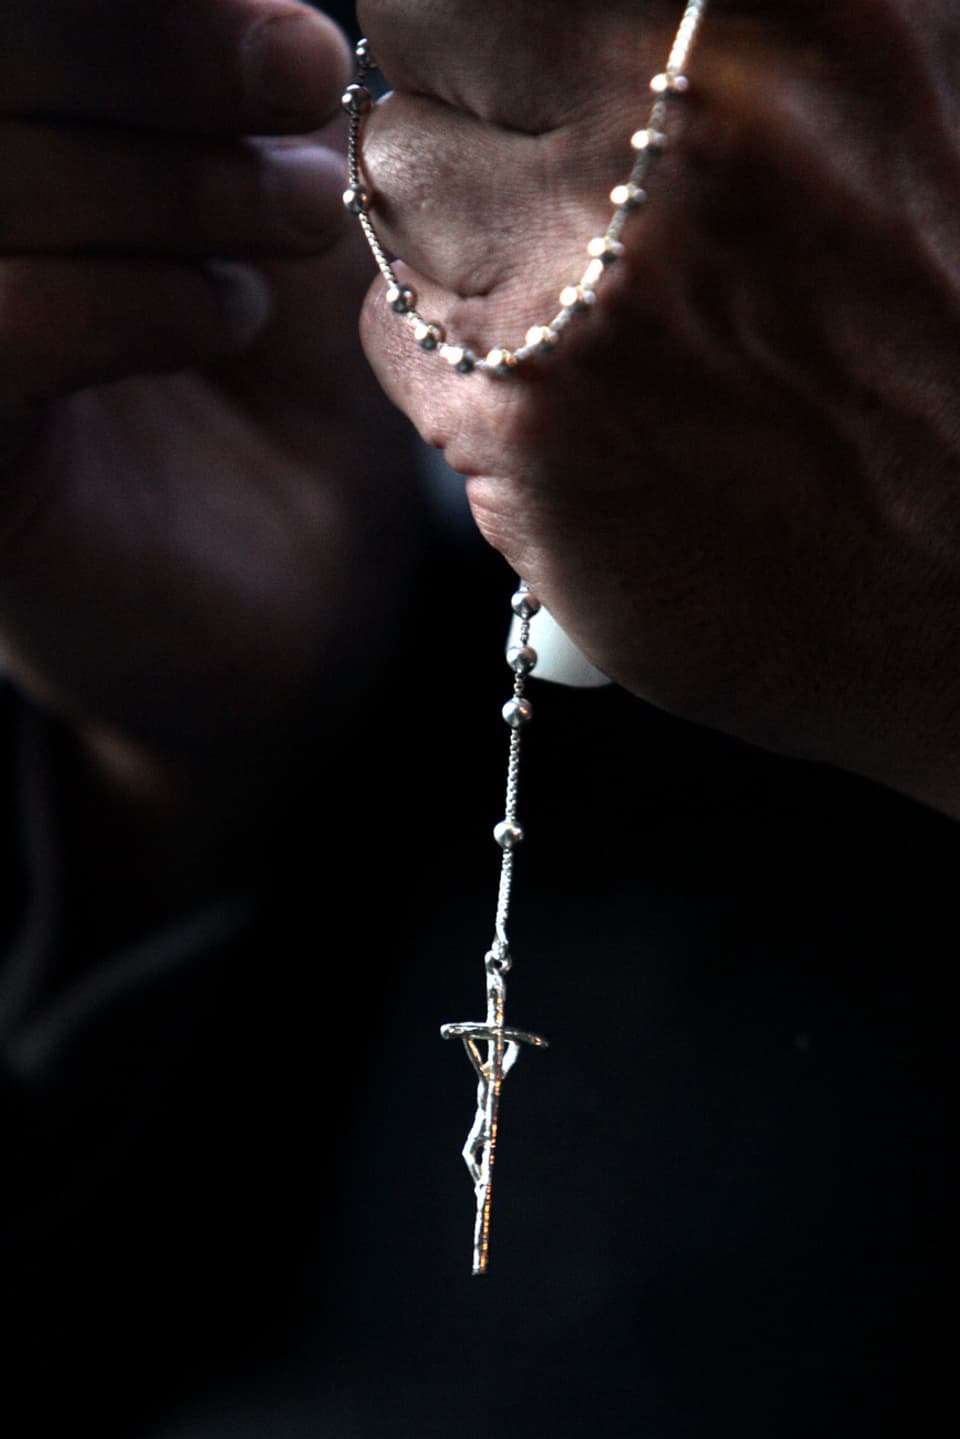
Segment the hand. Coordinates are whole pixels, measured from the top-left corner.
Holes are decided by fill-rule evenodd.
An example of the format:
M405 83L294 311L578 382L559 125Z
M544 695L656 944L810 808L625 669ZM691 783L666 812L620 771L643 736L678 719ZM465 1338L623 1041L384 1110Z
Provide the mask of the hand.
M367 350L388 392L467 480L475 520L594 662L628 688L662 706L776 749L832 761L960 813L960 266L960 86L953 5L876 0L827 7L800 0L773 6L745 1L708 10L666 154L650 177L648 206L626 232L627 254L602 287L596 311L564 335L556 355L506 381L456 375L437 357L420 352L373 285L363 320ZM561 286L580 277L586 244L609 220L608 190L630 170L629 134L646 119L648 79L662 68L682 8L678 2L528 5L445 0L441 16L428 0L364 0L360 21L395 92L370 117L362 153L379 232L420 297L420 311L481 354L496 343L517 347L529 325L553 316Z
M355 320L371 269L342 211L342 130L310 136L335 110L350 68L347 44L331 22L290 0L25 0L0 17L0 546L0 625L10 665L28 687L97 735L114 733L203 773L251 762L251 747L289 744L291 724L315 707L340 712L340 691L373 666L387 632L379 605L407 564L407 504L377 445L397 428L360 355Z

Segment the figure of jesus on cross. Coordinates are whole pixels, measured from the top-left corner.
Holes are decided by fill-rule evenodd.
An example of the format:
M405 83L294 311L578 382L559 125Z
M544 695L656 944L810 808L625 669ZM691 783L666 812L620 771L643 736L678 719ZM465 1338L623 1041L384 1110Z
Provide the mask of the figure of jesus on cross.
M484 1274L488 1271L493 1169L496 1149L500 1095L503 1079L517 1060L521 1043L544 1049L548 1042L536 1034L504 1026L506 991L504 974L510 967L509 949L499 942L485 956L487 1010L485 1022L462 1022L446 1024L440 1029L443 1038L460 1037L478 1077L476 1113L462 1151L463 1157L474 1184L476 1201L473 1260L473 1275ZM486 1044L486 1057L481 1056L480 1044Z

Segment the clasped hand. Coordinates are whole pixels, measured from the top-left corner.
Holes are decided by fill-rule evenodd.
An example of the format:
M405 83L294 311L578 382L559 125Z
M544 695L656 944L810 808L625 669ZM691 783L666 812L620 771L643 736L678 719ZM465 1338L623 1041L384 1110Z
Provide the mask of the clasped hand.
M776 749L827 760L957 812L960 678L960 130L954 6L894 0L718 4L709 8L670 143L649 184L650 203L628 233L627 254L588 320L565 334L556 354L509 383L459 375L415 347L373 287L363 318L367 350L387 391L465 475L475 520L601 669L654 703ZM420 312L472 349L519 345L528 326L555 314L559 289L582 273L586 242L606 227L609 189L630 170L629 135L646 117L648 79L662 68L683 6L677 1L535 4L364 0L360 20L395 91L368 121L363 156L378 228L420 297Z

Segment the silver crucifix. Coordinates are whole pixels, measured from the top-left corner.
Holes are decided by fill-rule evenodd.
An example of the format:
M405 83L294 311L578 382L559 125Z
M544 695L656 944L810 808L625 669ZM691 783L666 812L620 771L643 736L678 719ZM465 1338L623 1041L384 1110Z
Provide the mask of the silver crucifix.
M504 1026L506 990L504 974L510 967L509 951L501 944L485 956L487 1007L486 1022L461 1022L442 1025L442 1038L460 1037L478 1077L476 1113L462 1152L475 1189L476 1205L473 1258L473 1275L486 1273L488 1268L493 1174L497 1138L500 1095L503 1080L516 1061L521 1043L544 1049L548 1042L536 1034ZM486 1043L486 1057L481 1056L481 1043Z

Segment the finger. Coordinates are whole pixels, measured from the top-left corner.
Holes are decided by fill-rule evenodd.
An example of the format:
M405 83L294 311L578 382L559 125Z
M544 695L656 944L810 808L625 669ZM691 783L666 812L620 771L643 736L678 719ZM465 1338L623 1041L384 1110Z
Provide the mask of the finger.
M339 234L345 218L341 201L344 162L337 152L321 144L206 140L135 135L124 131L12 122L0 126L0 253L151 253L171 256L317 252Z
M163 262L97 260L19 259L0 262L0 405L6 407L48 399L84 386L137 373L183 368L214 361L248 344L269 318L270 298L264 280L245 266L221 264L194 267Z
M349 69L348 47L338 27L322 15L293 0L85 0L30 0L29 4L4 7L0 20L0 113L13 117L45 116L96 119L203 133L249 133L304 132L316 128L332 113Z

